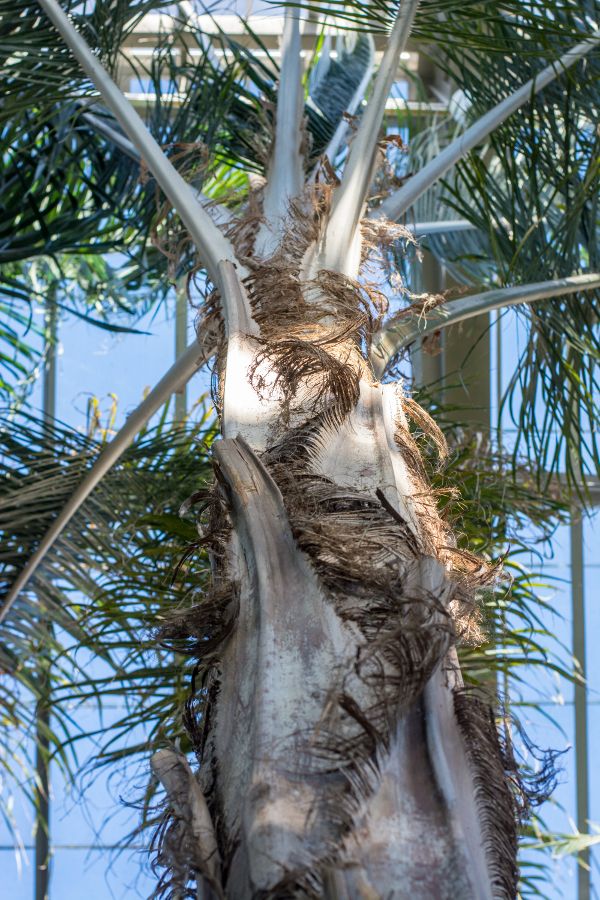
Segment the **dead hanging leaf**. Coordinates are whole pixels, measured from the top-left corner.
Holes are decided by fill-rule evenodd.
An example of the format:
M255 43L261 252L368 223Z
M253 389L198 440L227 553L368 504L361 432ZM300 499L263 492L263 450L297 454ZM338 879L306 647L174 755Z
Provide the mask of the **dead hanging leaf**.
M357 130L359 121L359 116L351 114L346 111L342 112L342 117L349 126L354 133Z
M431 334L425 336L422 340L422 350L429 356L438 356L442 351L441 334L441 330L437 330Z
M176 212L157 184L155 188L156 213L150 235L152 244L167 258L169 267L169 277L173 279L180 263L188 255L193 244L186 229L182 225ZM179 173L188 183L192 183L199 178L203 179L210 160L208 149L203 142L173 142L161 145L162 151L177 150L169 155L169 159ZM139 182L144 185L149 181L151 175L146 161L142 158L140 162ZM198 264L193 271L198 269Z
M321 173L325 176L324 180L326 184L336 186L340 185L340 180L335 171L330 161L326 156L322 156L319 161L319 168L317 172L317 178Z
M403 152L408 152L408 147L399 134L391 134L386 136L379 141L379 147L385 150L389 146L393 146L399 149Z
M178 148L178 152L169 155L170 160L180 174L188 180L196 174L204 170L209 160L209 154L207 146L202 142L169 142L160 146L164 153L174 148ZM145 185L152 176L146 161L142 156L140 160L140 168L139 183ZM178 165L182 160L186 161L185 165Z

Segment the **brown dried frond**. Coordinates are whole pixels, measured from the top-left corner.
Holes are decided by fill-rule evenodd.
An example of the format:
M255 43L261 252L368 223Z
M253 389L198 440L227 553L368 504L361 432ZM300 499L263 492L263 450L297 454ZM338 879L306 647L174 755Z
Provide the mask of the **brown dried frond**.
M260 191L250 191L247 210L242 217L231 224L227 233L250 272L245 284L254 317L266 339L288 334L290 328L328 322L335 318L337 327L344 330L349 322L355 322L361 338L368 346L372 333L378 329L387 310L387 298L377 285L368 281L356 281L336 272L322 271L310 282L302 282L300 272L307 249L319 239L323 222L328 215L331 198L331 186L317 183L307 186L303 194L290 202L286 233L279 247L269 259L260 261L250 255L255 236L262 220Z
M316 292L317 296L322 296L322 307L337 318L349 318L360 316L364 318L364 326L362 326L362 334L369 347L372 334L377 331L388 308L388 300L377 284L366 280L358 281L340 273L325 270L318 273L317 277L308 285L308 292Z
M268 390L280 389L283 397L283 414L289 416L290 402L302 392L302 407L307 414L316 413L322 406L335 421L340 421L356 405L359 395L359 381L365 364L358 348L351 335L357 329L351 323L343 333L332 334L331 330L316 327L303 329L302 333L269 340L257 355L250 373L257 391L263 394L267 389L260 369L265 360L275 372L275 381L269 383Z
M417 512L423 519L423 528L428 546L428 552L435 553L435 548L448 541L445 540L446 531L441 522L437 525L433 520L438 517L436 502L428 481L420 449L403 416L397 416L395 424L394 440L401 453L403 460L409 471L414 490L412 497L416 502Z
M212 353L216 348L218 356L225 346L225 330L220 299L218 292L214 290L207 294L196 320L195 328L199 344L207 353Z
M317 238L320 232L321 222L329 208L330 190L326 185L312 185L307 188L304 194L290 203L286 234L274 254L267 260L244 260L251 273L245 282L254 318L261 327L284 328L291 324L309 324L322 318L321 314L313 315L305 299L299 276L302 260L307 249Z
M323 586L339 617L359 628L366 642L358 645L355 664L335 693L337 716L341 715L346 725L329 729L326 720L312 741L314 755L339 770L366 763L373 754L374 731L385 745L398 716L418 698L430 677L456 638L452 611L443 597L427 592L420 583L419 570L424 554L410 527L395 510L393 515L379 497L333 484L330 480L307 473L302 465L293 465L298 456L289 441L287 447L268 452L262 457L283 496L292 531L300 549L308 555ZM357 680L368 689L366 707L355 704Z
M340 615L357 623L366 634L379 633L389 612L397 608L415 562L421 558L422 550L408 523L397 512L392 516L379 497L336 485L328 479L317 476L290 464L290 457L278 448L263 458L282 493L292 529L301 549L309 555L322 581L331 593Z
M380 256L382 251L399 241L403 241L416 248L420 247L413 232L404 225L381 217L362 219L360 224L363 241L362 252L363 263L371 255Z
M288 216L288 230L285 236L280 249L285 255L287 259L291 259L291 255L300 264L308 247L320 238L323 226L329 215L333 193L333 185L320 182L315 182L305 186L303 193L290 202Z
M418 444L402 416L396 418L395 441L409 470L414 489L412 499L419 524L425 551L440 560L446 566L455 586L450 605L456 630L457 637L472 644L480 643L483 638L481 627L481 613L478 601L478 593L493 582L497 575L496 569L481 558L458 550L451 530L438 511L436 497L429 483ZM402 403L409 415L432 438L440 453L447 454L447 446L443 434L427 414L414 400L404 397Z
M442 353L443 349L441 338L441 330L436 331L427 335L422 339L421 346L422 351L428 355L434 357L439 355Z
M250 183L245 206L240 215L236 216L225 230L225 234L233 244L237 257L247 263L252 256L256 236L261 225L264 220L263 211L263 204L264 182L258 183L254 178Z
M185 554L186 561L201 549L209 555L213 579L208 590L195 592L180 606L172 611L156 630L157 641L160 645L195 661L191 690L186 702L183 714L183 724L196 754L201 759L210 730L211 710L218 692L218 672L220 649L235 627L239 609L239 586L232 577L228 564L228 551L231 535L231 524L224 499L217 481L192 496L182 508L182 513L194 506L200 506L200 517L197 527L201 538L189 547Z
M197 894L189 888L189 884L195 882L195 874L192 862L195 849L190 846L188 831L176 817L167 801L165 801L158 825L152 837L150 851L153 857L152 866L158 882L149 900L161 898L165 900L183 900L183 898L192 898Z
M317 182L323 181L327 184L337 187L341 182L334 168L327 156L321 156L319 159L317 164L316 177Z
M400 544L413 547L416 555L424 553L439 559L447 569L456 587L449 604L457 637L470 643L477 643L482 640L479 592L494 583L498 576L498 566L492 566L482 558L458 549L451 530L441 517L437 507L437 496L430 486L419 447L407 424L405 417L400 410L396 420L395 440L408 471L413 488L411 500L419 525L419 547L415 543L412 532L405 522L401 535L396 533L394 547L389 550L397 554ZM304 484L306 477L310 477L312 461L319 452L332 427L337 428L339 423L330 421L322 409L310 422L299 428L292 429L280 443L269 451L268 458L275 464L280 463L284 472L293 473L298 482ZM356 579L357 586L364 574L365 558L379 563L379 558L375 548L371 547L360 555L360 563L354 558L346 559L346 550L338 545L339 533L338 524L335 520L330 535L327 530L328 526L321 513L314 511L310 514L318 519L315 549L320 544L332 558L336 555L341 561L341 577L346 577L357 564L361 570ZM427 414L415 401L401 398L410 416L433 441L441 454L445 454L447 449L443 434ZM359 493L363 505L370 500L383 506L387 516L398 516L397 511L388 509L384 501ZM371 529L373 525L369 514L363 513L362 525L357 519L357 528ZM382 590L374 574L375 581L371 585L371 589ZM330 536L333 543L327 551ZM356 402L351 395L349 401Z
M442 431L425 409L418 404L415 400L405 395L402 400L402 406L407 415L421 430L426 437L430 438L437 449L439 455L440 461L444 461L448 455L448 445L445 437Z
M358 648L355 666L334 698L345 722L342 728L328 729L325 724L311 745L318 759L327 761L331 767L344 772L349 782L349 791L335 797L338 808L334 815L348 826L355 820L356 810L362 798L368 797L377 778L377 757L388 750L398 720L419 700L427 683L444 658L454 639L452 621L436 598L416 592L402 600L405 615L386 616L388 628L380 630L371 642ZM354 697L358 683L369 688L369 700L361 706Z
M514 790L515 779L511 777L511 765L500 744L493 711L489 705L472 690L454 691L454 710L464 741L464 745L474 782L476 803L478 810L485 853L492 880L494 897L500 900L511 900L516 897L519 874L516 864L518 840L517 832L519 815Z
M457 291L451 290L439 293L422 292L416 293L410 290L404 281L395 262L391 261L394 255L389 252L398 241L403 241L415 249L417 258L421 259L420 247L415 235L403 225L376 218L364 220L362 227L363 238L362 257L363 270L367 270L371 261L375 262L378 272L385 271L385 277L381 280L387 283L397 297L405 301L406 305L399 309L387 320L383 323L385 328L392 328L408 317L426 317L431 311L444 304L450 295L454 295Z
M427 293L415 294L403 288L403 292L409 301L408 305L397 311L384 323L386 328L392 328L408 317L426 318L427 314L446 302L448 292L433 294Z
M341 274L329 271L320 271L315 279L301 284L297 271L292 266L270 263L256 266L246 281L246 285L254 319L258 324L265 339L274 340L305 330L310 333L312 325L321 327L328 343L344 342L348 334L354 334L357 344L362 342L366 352L369 346L372 335L379 327L381 320L387 309L387 299L376 286L366 282L360 283Z
M406 152L408 151L408 147L402 138L400 134L391 134L382 138L379 142L379 146L385 149L389 146L392 146Z
M282 328L289 324L311 323L297 273L292 266L282 263L277 264L271 263L254 265L245 283L253 317L262 330L269 329L270 323L275 328Z
M237 616L238 602L236 585L220 579L212 584L211 589L197 598L192 606L184 606L172 611L160 629L159 636L161 646L195 658L202 659L203 666L207 667L214 661L213 653L232 631Z
M327 183L314 182L305 186L301 194L289 201L285 222L285 232L275 252L267 259L261 265L294 270L298 272L307 249L319 239L323 225L329 213L333 187Z

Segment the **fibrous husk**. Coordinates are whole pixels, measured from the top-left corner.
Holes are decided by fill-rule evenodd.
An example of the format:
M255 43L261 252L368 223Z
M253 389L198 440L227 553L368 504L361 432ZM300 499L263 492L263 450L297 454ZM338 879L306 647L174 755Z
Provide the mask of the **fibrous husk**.
M306 282L300 273L306 249L319 237L330 193L318 186L291 211L289 235L270 260L253 261L244 286L259 334L247 377L256 394L278 405L278 419L259 455L241 440L227 441L218 453L237 453L253 476L243 485L244 503L217 466L218 489L210 497L211 521L199 544L212 551L214 588L164 626L161 638L196 657L195 688L186 712L186 725L201 763L201 779L216 830L225 888L233 897L320 897L345 885L354 897L378 880L368 856L376 842L374 810L379 810L388 784L396 784L398 796L410 793L401 766L419 746L431 781L432 809L422 810L424 823L437 821L438 837L427 887L445 878L457 897L470 879L458 870L449 882L441 861L445 858L464 864L439 785L424 731L426 689L458 642L481 640L478 594L498 576L493 566L457 547L450 530L439 515L409 420L445 454L447 449L441 431L415 402L398 391L391 444L373 449L400 454L409 477L403 498L414 513L415 526L388 497L387 471L376 469L370 489L359 489L318 471L319 450L335 431L348 424L362 394L380 390L366 359L370 340L385 306L381 294L370 286L327 271ZM517 809L507 755L499 751L495 723L484 706L444 686L440 696L449 700L465 744L464 764L473 780L495 898L514 897L514 849ZM260 745L255 707L266 708L253 647L260 637L270 667L287 677L295 664L310 690L293 733L276 734L276 724L266 715L272 754ZM289 845L281 838L273 860L256 864L260 886L253 894L241 847L260 848L279 827L267 813L277 799L290 814ZM293 596L302 630L319 636L314 649L329 661L327 671L314 671L314 658L296 648L286 670L285 653L307 637L286 632L285 606ZM254 537L265 532L273 560L286 560L289 572L275 572L283 586L277 598L271 584L260 587ZM385 847L391 873L400 873L407 844ZM224 339L215 294L207 316L220 336L220 367L224 359ZM240 762L240 784L230 785L222 758ZM370 837L361 849L355 822L363 821ZM262 814L266 823L263 836L250 826ZM367 427L365 441L385 442ZM302 843L300 821L306 812L306 841ZM280 630L263 638L269 624ZM292 811L294 790L300 799ZM315 821L307 814L312 802Z

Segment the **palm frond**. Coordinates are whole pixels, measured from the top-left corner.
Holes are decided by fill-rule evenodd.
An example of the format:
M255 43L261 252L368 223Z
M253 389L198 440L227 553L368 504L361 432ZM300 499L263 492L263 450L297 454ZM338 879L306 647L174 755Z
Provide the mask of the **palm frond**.
M147 103L144 113L146 124L161 146L168 148L175 145L203 148L207 153L197 171L199 176L211 177L211 160L216 165L226 164L248 172L264 173L272 132L278 66L268 49L248 24L240 20L244 40L236 40L221 29L217 20L213 19L210 33L203 31L199 22L191 21L182 26L176 22L170 33L159 35L151 58L146 62L127 57L126 64L133 80L137 77L146 80L152 102ZM175 49L179 39L184 40L189 52L182 59ZM253 47L260 51L261 56L254 54Z
M192 188L175 168L135 111L131 104L102 65L63 9L55 0L40 0L41 5L48 17L84 70L89 76L127 135L141 153L158 184L182 220L199 252L213 282L220 287L219 261L226 260L233 264L236 260L235 252L230 242L219 230L201 204ZM227 298L222 290L223 302Z
M143 433L150 419L173 393L188 382L191 377L206 360L206 354L194 340L132 413L125 423L83 474L76 464L69 472L68 486L66 478L61 485L67 493L60 492L63 502L28 556L23 558L14 575L14 579L5 585L6 589L0 608L0 624L6 619L18 597L46 561L57 541L80 511L85 502L138 436Z
M361 33L356 35L338 35L334 41L330 35L325 35L316 66L311 71L305 108L307 127L312 139L309 156L315 161L324 153L333 162L349 127L347 116L355 116L365 95L373 71L374 53L374 43L370 35Z
M592 272L598 258L598 196L600 192L600 169L598 165L598 91L600 64L597 52L576 66L573 77L547 87L528 109L514 115L492 136L485 157L473 153L435 194L446 210L473 223L474 230L468 234L433 235L426 244L464 283L521 286L531 281ZM589 471L597 473L600 463L599 452L588 426L598 414L598 293L592 292L584 297L575 295L558 303L536 303L520 312L528 338L503 402L518 430L514 457L524 454L548 479L564 468L573 484ZM499 57L489 57L490 79L477 77L484 58L468 52L461 70L461 86L472 116L485 107L515 79L516 63Z
M457 299L436 307L430 311L405 309L380 332L374 335L371 357L376 374L380 377L388 365L393 365L397 358L415 341L437 332L449 326L492 311L544 300L555 302L568 294L600 290L600 273L591 273L572 277L513 287L491 290Z
M200 589L208 575L207 562L202 560L192 573L178 564L185 547L198 538L194 526L177 518L179 504L202 486L212 473L207 454L215 430L205 415L183 427L172 427L164 414L158 426L144 432L88 500L54 547L26 591L22 592L11 616L3 623L0 652L3 675L0 703L3 725L0 734L0 766L29 792L33 787L32 762L27 752L35 725L34 700L42 694L38 661L41 653L50 660L52 716L48 734L52 757L70 779L83 765L77 748L86 737L92 739L103 763L142 755L166 738L176 739L183 699L183 673L171 654L158 652L151 635L169 609L187 601L190 591ZM99 450L98 441L52 422L45 426L23 413L0 433L2 479L0 493L1 575L4 587L9 584ZM113 723L91 733L77 712L91 706L99 713L118 696L123 712L107 719ZM131 744L127 737L135 728L145 736L142 744Z
M155 301L163 299L168 289L167 261L148 241L153 235L160 205L152 179L143 178L143 166L90 124L80 100L25 108L3 125L0 141L5 164L0 177L4 217L0 232L0 293L3 305L2 389L5 397L27 388L41 359L32 311L50 290L63 299L63 309L113 331L132 328L119 322L126 315L133 321ZM233 61L218 69L203 57L193 56L176 78L193 77L194 89L187 91L185 104L175 104L173 94L164 88L164 72L175 58L161 39L149 67L158 102L148 109L148 121L158 140L176 161L181 146L194 146L202 164L195 169L210 183L217 171L222 180L225 157L239 163L239 113L226 115L236 103L242 108L250 96L259 107L251 91L242 85L231 101L227 91L256 69L264 74L260 64L252 68L249 51L233 49ZM129 258L117 271L101 254L121 252ZM216 154L215 167L205 166L204 144ZM101 117L114 128L114 120L95 108L95 118ZM72 85L71 72L61 95L68 98ZM182 259L181 267L195 265L195 260ZM25 13L18 29L20 35L28 19ZM194 176L184 158L186 177ZM247 147L253 147L251 133L246 139ZM53 271L42 278L43 269ZM228 122L235 122L230 135Z
M0 4L0 70L2 74L4 90L0 121L19 122L25 110L35 110L41 119L47 114L53 115L57 102L93 94L94 89L56 31L51 27L39 4L30 0L3 0ZM162 4L147 0L101 0L97 2L66 0L62 8L75 22L86 40L109 70L113 71L117 63L121 46L143 16Z
M349 151L342 181L334 190L331 211L323 239L323 248L319 256L319 264L322 268L335 270L354 278L357 273L360 255L357 251L356 240L362 213L373 177L378 145L378 136L384 116L387 99L397 71L399 60L409 38L420 0L408 0L400 5L384 54L378 69L370 98Z
M3 128L0 137L3 159L0 186L3 208L2 225L0 229L0 264L12 263L37 256L79 252L93 248L98 252L121 249L133 235L142 231L154 209L154 197L139 181L140 167L100 140L81 118L81 110L73 103L65 105L51 118L41 122L34 112L28 112Z
M18 122L3 126L0 136L3 164L0 180L3 213L0 228L0 302L2 306L2 392L5 398L16 390L22 392L41 360L39 329L34 314L36 308L46 303L51 293L62 309L112 330L131 329L136 318L165 293L164 261L146 245L156 208L154 193L139 183L139 168L112 147L107 148L81 120L79 109L68 103L50 119L38 123L34 113L28 113ZM116 264L103 255L117 250L131 255Z
M522 3L516 0L451 0L424 0L413 30L414 41L436 53L436 62L440 61L440 52L448 48L458 52L462 49L478 50L489 55L518 52L536 56L541 52L536 43L542 37L547 48L551 40L564 41L564 49L575 39L579 38L598 22L594 0L568 0L558 8L552 0L528 0ZM278 2L270 0L272 7L300 7L319 16L339 28L346 28L363 33L390 34L401 0L373 0L367 4L356 0L334 0L326 2ZM516 36L512 31L513 25L517 31Z
M600 48L600 32L595 30L589 37L573 46L559 57L534 74L477 119L454 141L449 144L423 168L417 172L404 185L384 199L380 206L372 214L378 214L396 221L407 212L418 198L477 146L483 143L504 121L530 102L533 97L582 60L589 54Z

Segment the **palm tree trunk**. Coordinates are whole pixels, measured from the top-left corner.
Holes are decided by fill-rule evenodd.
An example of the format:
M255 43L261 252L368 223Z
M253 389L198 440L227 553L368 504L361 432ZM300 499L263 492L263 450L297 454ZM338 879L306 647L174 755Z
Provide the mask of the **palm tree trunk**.
M454 646L477 629L474 590L489 576L484 567L455 553L421 471L419 452L408 430L407 408L440 439L436 429L396 385L380 385L371 374L359 326L361 293L340 276L322 279L317 300L314 286L300 286L289 258L286 266L266 265L238 289L237 303L225 315L226 341L220 353L223 439L215 445L216 486L210 497L210 520L204 539L214 562L214 589L164 629L164 640L191 639L198 651L203 683L188 723L200 764L199 779L214 826L208 853L193 838L192 818L176 813L167 831L173 877L197 877L199 896L205 888L224 898L329 897L491 898L516 896L516 812L491 711L462 685ZM344 313L332 314L344 289ZM176 811L173 788L163 779ZM222 284L236 276L221 272Z

